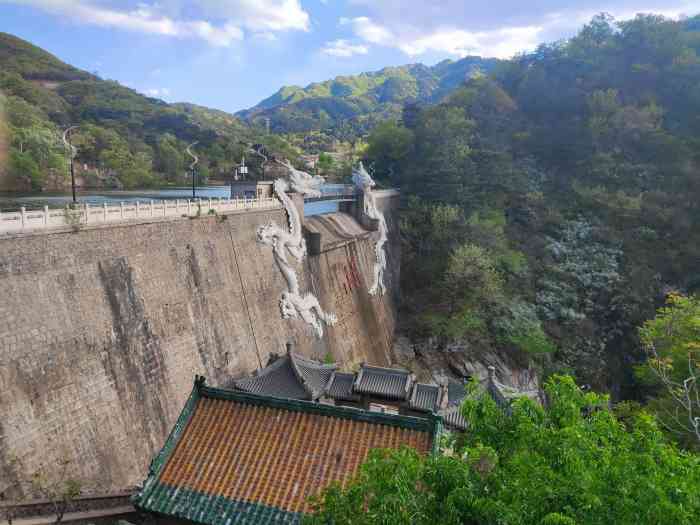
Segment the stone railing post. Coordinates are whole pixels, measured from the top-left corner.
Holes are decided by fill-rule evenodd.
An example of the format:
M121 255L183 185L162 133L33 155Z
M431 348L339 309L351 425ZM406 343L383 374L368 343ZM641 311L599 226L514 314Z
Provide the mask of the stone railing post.
M124 218L124 202L120 202L120 217L122 221Z
M21 217L21 228L23 229L25 228L26 220L26 209L25 207L21 207L20 209Z
M140 214L140 201L136 201L135 206L136 214L136 218L139 218Z
M44 226L47 227L49 222L49 209L48 205L46 205L43 207L44 213Z
M150 216L153 217L154 215L154 201L152 200L150 200Z
M84 207L85 219L85 223L86 225L89 221L89 204L85 202Z
M104 202L103 205L103 221L106 222L108 221L108 206L106 202Z
M189 198L187 201L187 215L190 216L191 216L192 211L191 208L191 201Z

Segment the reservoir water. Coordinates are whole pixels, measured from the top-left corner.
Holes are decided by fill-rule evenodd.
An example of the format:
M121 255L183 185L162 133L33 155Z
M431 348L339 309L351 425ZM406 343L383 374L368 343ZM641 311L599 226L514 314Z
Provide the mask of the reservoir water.
M77 193L77 202L100 206L104 203L114 204L139 201L143 202L180 199L185 200L192 198L192 187L171 187L162 189L124 190L105 190L81 191ZM29 194L9 193L0 193L0 212L16 211L23 207L29 210L40 209L46 206L53 208L63 208L73 200L69 191L68 193L33 193ZM218 198L230 198L230 192L229 185L205 186L196 188L196 197L201 199ZM331 201L321 201L305 203L305 215L309 216L338 211L338 203ZM335 193L346 186L339 184L325 184L322 189L323 193Z

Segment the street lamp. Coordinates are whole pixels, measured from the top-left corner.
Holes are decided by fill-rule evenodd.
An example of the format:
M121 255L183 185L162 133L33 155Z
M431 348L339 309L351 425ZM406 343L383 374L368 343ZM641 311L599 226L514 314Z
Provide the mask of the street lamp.
M192 157L193 161L190 166L191 173L192 179L192 198L195 199L196 197L196 183L195 170L195 166L198 162L198 157L192 152L191 148L199 143L196 141L189 145L186 149L187 154Z
M72 190L72 196L73 204L77 203L76 195L76 191L74 169L74 159L77 154L77 150L72 144L70 140L70 134L80 126L71 126L65 130L63 136L63 141L65 145L69 150L70 154L70 167Z

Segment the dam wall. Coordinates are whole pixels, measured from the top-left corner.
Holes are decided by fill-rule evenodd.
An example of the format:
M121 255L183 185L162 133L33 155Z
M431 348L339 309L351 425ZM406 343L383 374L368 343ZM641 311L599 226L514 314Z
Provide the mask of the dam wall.
M297 265L302 290L314 292L323 308L336 314L339 321L318 340L302 320L282 320L278 301L287 286L269 248L256 242L256 227L270 221L286 224L284 209L250 210L227 214L124 224L87 226L75 231L46 232L0 239L0 498L29 496L29 481L36 472L50 480L77 479L87 493L126 489L143 479L153 454L162 446L191 389L195 374L203 375L216 387L265 365L271 353L282 353L286 342L292 342L299 353L319 359L332 358L349 370L363 361L386 365L393 338L399 266L397 195L382 199L390 229L386 282L388 291L384 296L369 296L374 260L374 233L361 227L351 215L339 213L306 218L305 231L321 233L320 252Z

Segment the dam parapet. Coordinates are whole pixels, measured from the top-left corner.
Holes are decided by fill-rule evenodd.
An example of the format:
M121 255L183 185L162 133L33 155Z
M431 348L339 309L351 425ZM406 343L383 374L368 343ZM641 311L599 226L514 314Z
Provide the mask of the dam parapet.
M50 208L46 206L39 210L28 210L24 207L15 212L0 212L0 235L35 232L60 229L138 221L143 222L161 220L165 218L195 217L203 215L230 213L251 210L282 208L281 203L273 197L247 197L228 199L203 199L136 202L121 203L115 206L105 203L101 206L91 206L86 203L73 208Z

